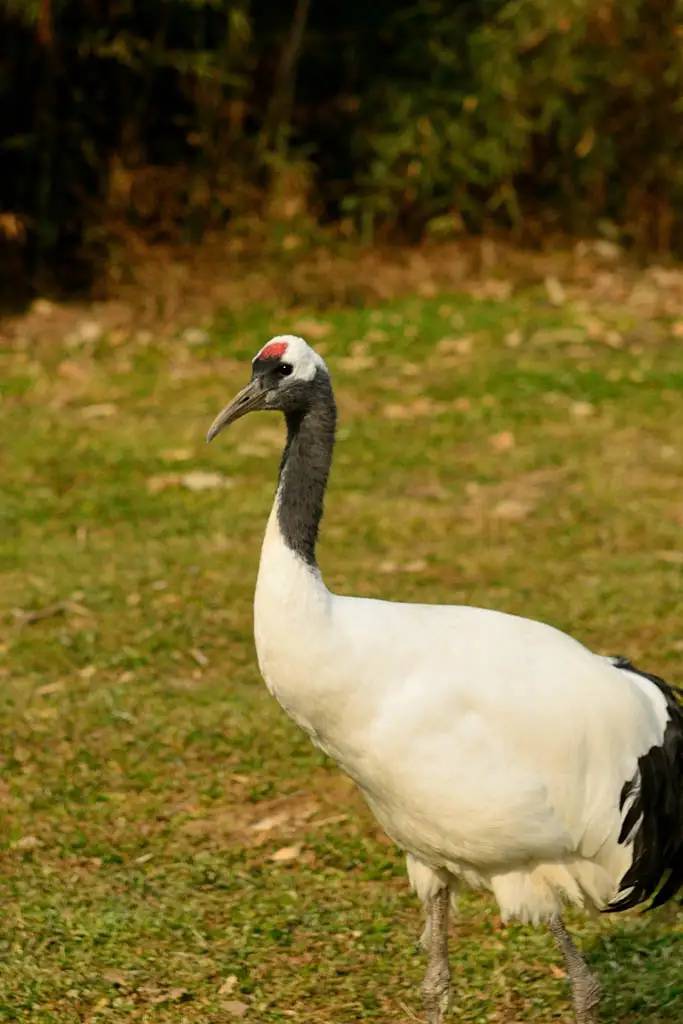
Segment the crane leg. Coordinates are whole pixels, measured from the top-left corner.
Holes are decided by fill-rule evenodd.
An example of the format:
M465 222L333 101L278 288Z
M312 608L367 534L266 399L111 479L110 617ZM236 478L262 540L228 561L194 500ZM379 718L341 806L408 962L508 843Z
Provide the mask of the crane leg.
M427 1024L443 1024L444 1015L448 1006L450 991L450 969L448 959L448 929L449 893L448 887L443 887L432 897L427 906L427 922L422 941L428 955L428 964L422 987L425 1008L427 1015Z
M601 991L599 982L589 969L566 929L560 915L552 918L549 924L550 931L564 956L567 970L571 985L576 1024L598 1024L598 1007Z

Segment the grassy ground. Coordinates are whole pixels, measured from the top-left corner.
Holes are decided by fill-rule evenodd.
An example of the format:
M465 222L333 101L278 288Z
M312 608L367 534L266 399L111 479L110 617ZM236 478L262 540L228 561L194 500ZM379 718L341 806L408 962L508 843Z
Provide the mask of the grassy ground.
M325 350L337 384L342 423L320 555L328 583L337 590L393 598L482 604L548 620L606 653L626 653L649 669L682 680L683 366L680 323L642 319L628 308L565 300L557 288L527 287L498 300L450 294L319 314L259 308L219 318L208 341L190 332L172 344L145 333L124 338L87 329L57 345L15 345L0 355L3 496L0 507L3 626L0 642L2 929L0 933L0 1021L259 1022L410 1022L419 1017L418 910L405 882L401 856L382 836L353 790L282 714L259 682L251 640L252 587L282 439L280 422L265 415L245 420L208 450L202 437L215 412L246 378L250 356L270 334L298 327ZM566 984L550 941L541 930L502 926L489 899L465 893L453 934L456 1021L464 1022L569 1021ZM570 921L605 984L605 1022L652 1024L683 1019L683 916L671 906L654 915Z

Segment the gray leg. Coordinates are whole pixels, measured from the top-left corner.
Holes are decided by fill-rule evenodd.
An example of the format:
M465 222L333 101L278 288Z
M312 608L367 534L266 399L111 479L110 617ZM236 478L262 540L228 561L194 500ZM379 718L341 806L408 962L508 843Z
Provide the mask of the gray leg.
M599 982L590 971L567 931L561 918L557 915L549 923L550 930L564 956L571 985L574 1008L577 1024L598 1024L598 1016L597 1012L601 991Z
M445 887L438 891L427 906L427 923L422 940L428 955L428 964L422 988L428 1024L443 1024L444 1015L448 1005L450 990L450 971L448 959L448 927L449 889Z

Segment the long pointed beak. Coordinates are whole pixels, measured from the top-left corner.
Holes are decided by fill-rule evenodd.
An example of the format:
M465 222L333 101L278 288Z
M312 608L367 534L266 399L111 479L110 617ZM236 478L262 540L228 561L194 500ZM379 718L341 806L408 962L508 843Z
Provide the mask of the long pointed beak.
M230 403L219 413L213 422L206 436L207 443L211 441L226 427L236 420L249 412L263 407L266 392L258 379L253 379L244 388L240 390Z

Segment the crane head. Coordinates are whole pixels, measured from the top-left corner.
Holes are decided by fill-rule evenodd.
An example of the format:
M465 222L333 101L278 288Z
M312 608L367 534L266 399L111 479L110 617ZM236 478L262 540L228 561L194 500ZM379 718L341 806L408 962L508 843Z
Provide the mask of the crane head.
M228 425L249 412L260 410L277 410L285 412L304 411L309 405L316 378L319 374L328 374L324 361L302 338L291 335L282 335L273 338L261 348L252 361L252 376L249 382L216 417L207 434L208 443Z

